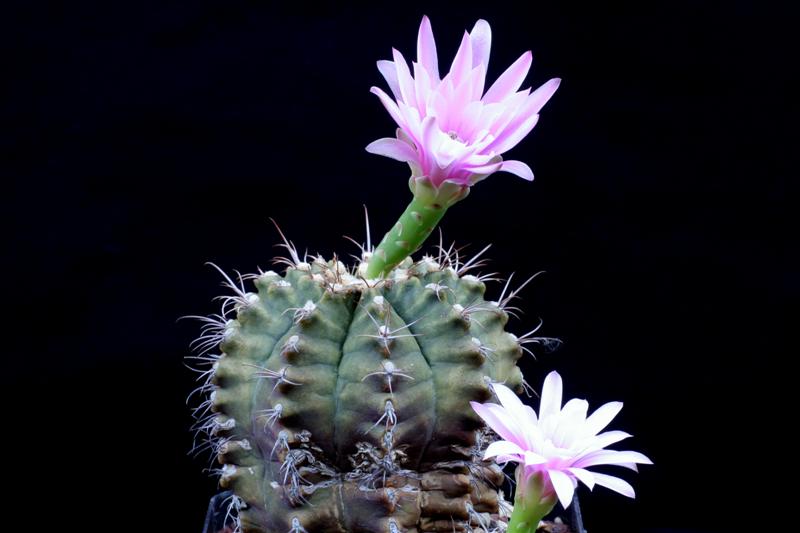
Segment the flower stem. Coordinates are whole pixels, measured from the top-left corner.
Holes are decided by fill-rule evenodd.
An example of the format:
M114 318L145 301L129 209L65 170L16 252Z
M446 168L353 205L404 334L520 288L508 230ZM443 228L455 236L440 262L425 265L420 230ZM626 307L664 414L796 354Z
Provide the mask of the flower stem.
M373 254L368 264L366 274L366 278L374 278L387 274L396 266L412 253L418 250L442 218L449 206L442 202L438 202L433 199L414 196L411 202L390 231L385 235Z
M538 473L531 476L524 487L519 484L520 476L518 472L518 482L513 511L508 524L507 533L535 533L540 522L553 508L557 500L555 495L543 496L544 484L542 474Z

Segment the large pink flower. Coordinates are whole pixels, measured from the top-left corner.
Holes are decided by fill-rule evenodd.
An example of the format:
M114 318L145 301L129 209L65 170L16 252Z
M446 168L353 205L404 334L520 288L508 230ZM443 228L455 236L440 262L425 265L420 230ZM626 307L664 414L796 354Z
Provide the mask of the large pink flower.
M518 478L518 491L530 476L538 472L543 474L546 495L555 493L565 509L570 503L579 480L591 489L595 485L603 486L629 497L635 497L634 488L621 478L587 470L594 465L616 465L636 470L636 463L652 464L649 458L638 452L609 450L604 447L631 436L621 431L601 432L622 408L622 402L611 402L603 405L587 418L588 403L581 399L571 399L562 407L562 379L555 370L547 376L542 389L539 416L531 407L524 405L514 392L499 383L492 386L501 404L471 402L473 409L503 439L490 444L485 451L484 459L495 457L498 462L514 461L519 463L524 475Z
M393 49L393 61L378 61L378 67L391 89L394 101L380 88L372 87L370 91L377 95L399 127L396 138L381 138L367 146L367 151L409 163L412 169L412 177L427 177L436 188L447 180L467 187L497 171L507 171L528 180L533 180L533 173L526 163L518 161L503 161L501 155L519 143L536 125L540 110L557 89L560 79L552 79L531 93L530 89L518 91L530 68L532 56L529 50L516 61L484 92L491 41L491 29L486 21L478 20L470 33L466 32L448 73L440 79L435 42L428 17L423 17L419 30L417 58L410 69L401 53Z

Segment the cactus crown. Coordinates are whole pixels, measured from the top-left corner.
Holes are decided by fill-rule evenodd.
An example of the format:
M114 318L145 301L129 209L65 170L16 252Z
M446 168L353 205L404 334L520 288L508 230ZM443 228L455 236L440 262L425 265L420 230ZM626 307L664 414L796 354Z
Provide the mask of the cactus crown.
M519 338L503 330L515 308L508 305L521 288L507 293L508 282L497 302L484 301L485 283L493 274L478 276L467 273L485 263L479 258L488 246L469 261L462 261L453 246L414 262L408 257L384 279L368 280L363 277L371 246L362 247L362 262L349 270L338 258L302 257L284 236L289 256L274 260L287 268L282 276L272 270L225 280L234 294L222 297L221 314L202 318L205 325L193 357L209 366L200 370L206 382L197 389L206 398L195 410L197 436L205 439L196 449L210 448L219 461L220 484L235 491L229 505L238 529L245 532L330 531L357 532L497 530L504 502L498 488L504 478L499 468L481 460L483 448L493 439L468 403L491 399L493 383L501 382L521 392L526 384L516 363L528 343L544 341L529 334ZM247 292L244 281L253 281L256 291Z

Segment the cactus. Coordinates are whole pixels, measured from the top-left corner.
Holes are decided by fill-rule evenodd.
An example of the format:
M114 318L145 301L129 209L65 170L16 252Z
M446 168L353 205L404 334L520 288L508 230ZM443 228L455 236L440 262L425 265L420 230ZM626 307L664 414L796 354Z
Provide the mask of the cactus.
M507 293L508 282L497 302L484 300L485 282L494 278L467 273L484 263L479 254L464 263L452 246L414 262L408 257L385 278L363 278L372 249L362 246L361 262L349 269L337 258L301 257L284 237L290 257L274 260L286 267L283 276L271 270L224 282L234 293L223 298L221 314L204 319L204 333L196 342L197 358L208 365L200 391L208 396L196 409L196 428L219 461L220 486L234 491L229 508L241 532L345 532L500 531L503 524L499 517L506 505L499 488L505 477L496 464L482 461L483 451L492 438L468 402L491 400L494 383L503 383L521 392L526 385L516 363L529 343L543 340L529 335L519 338L503 329L515 308L508 305L519 289ZM247 292L244 281L252 281L256 292Z
M560 85L557 77L534 90L518 91L532 61L527 51L483 94L492 32L482 19L464 36L449 73L441 78L430 21L424 16L419 29L417 62L413 63L413 77L403 56L393 49L393 60L377 63L395 99L379 88L372 88L397 125L396 138L380 138L365 147L370 152L407 163L412 171L408 183L414 199L374 249L368 232L358 263L349 269L337 257L301 256L278 228L289 256L274 260L285 267L283 276L271 270L232 280L220 269L232 294L223 298L221 314L200 318L205 324L194 357L211 368L198 370L205 381L197 390L208 395L195 410L197 431L219 462L220 486L232 491L226 508L236 533L363 533L428 532L533 533L558 499L564 508L570 506L577 483L605 486L631 497L634 489L623 480L584 469L601 463L631 467L652 462L639 452L604 450L605 446L630 435L620 432L599 433L622 406L616 401L603 406L587 419L587 401L574 399L561 408L561 379L555 371L546 377L539 416L516 396L528 388L516 363L531 342L551 347L554 339L533 336L537 329L519 337L505 331L515 296L535 275L509 293L510 276L497 301L485 301L485 282L496 278L468 273L484 264L480 258L488 246L466 262L452 246L414 262L409 256L423 245L448 209L465 198L475 184L496 172L507 172L531 181L533 171L523 162L501 157L535 127L541 109ZM506 476L492 459L518 462L514 512L499 489ZM252 281L257 291L248 293L244 281Z
M560 85L556 77L535 90L518 91L531 64L531 52L526 52L484 92L492 35L488 23L482 19L464 36L449 73L441 77L430 21L423 16L418 35L418 59L411 72L401 53L393 49L393 60L377 63L395 99L379 88L372 88L397 125L396 138L381 138L367 145L367 151L409 164L412 202L375 249L368 233L358 263L349 269L335 257L301 257L281 232L289 256L275 260L286 268L283 276L271 270L225 282L234 293L223 298L221 314L206 318L196 357L211 367L200 371L206 382L196 390L209 394L196 410L198 430L219 460L220 485L233 491L228 508L238 531L260 533L481 531L487 533L505 530L509 507L499 490L505 475L495 463L483 461L494 438L472 406L527 386L516 363L530 343L550 342L529 333L518 338L503 329L516 308L508 305L522 287L507 293L511 277L496 302L484 300L485 282L494 277L469 274L484 263L479 258L488 247L466 262L452 246L414 262L409 256L420 248L449 208L466 197L472 186L497 172L508 172L530 181L534 174L525 162L502 159L538 122L539 112ZM252 281L257 291L248 293L243 281Z

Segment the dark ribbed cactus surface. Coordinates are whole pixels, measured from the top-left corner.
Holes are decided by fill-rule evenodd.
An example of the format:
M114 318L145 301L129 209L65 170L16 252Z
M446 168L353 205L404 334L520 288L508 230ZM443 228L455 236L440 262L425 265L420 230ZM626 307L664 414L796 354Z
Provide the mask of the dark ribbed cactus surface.
M222 315L206 319L205 335L199 339L199 358L209 363L205 402L197 409L198 427L219 460L220 485L235 492L229 507L241 531L272 533L303 532L490 531L501 527L498 517L505 503L497 491L504 477L495 465L480 460L489 438L468 402L492 399L492 383L502 382L521 391L524 380L516 364L525 343L505 330L508 296L497 302L484 301L484 280L466 273L470 266L428 256L414 263L408 258L385 279L367 281L337 260L304 262L292 254L284 275L271 271L243 277L254 282L255 293L230 281L234 294L224 299Z

